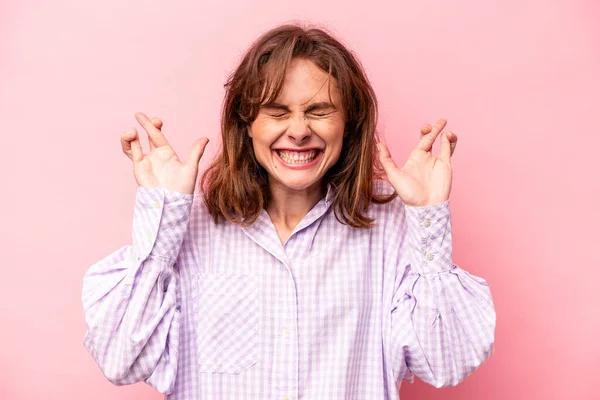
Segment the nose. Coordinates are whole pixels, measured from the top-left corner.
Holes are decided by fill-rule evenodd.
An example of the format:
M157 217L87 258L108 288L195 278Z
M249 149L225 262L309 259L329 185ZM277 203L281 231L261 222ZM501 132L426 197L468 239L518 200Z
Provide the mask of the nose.
M287 132L288 137L293 141L298 144L305 142L312 134L307 119L303 117L305 116L299 115L292 118L289 126Z

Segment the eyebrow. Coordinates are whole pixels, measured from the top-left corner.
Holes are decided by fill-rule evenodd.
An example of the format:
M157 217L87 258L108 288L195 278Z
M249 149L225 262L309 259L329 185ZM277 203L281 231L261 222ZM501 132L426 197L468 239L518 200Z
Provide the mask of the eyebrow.
M318 102L310 105L305 109L305 112L310 112L318 110L322 110L331 109L336 110L336 107L332 104L328 102ZM270 103L263 106L265 108L271 109L275 109L289 112L290 110L288 106L280 103Z

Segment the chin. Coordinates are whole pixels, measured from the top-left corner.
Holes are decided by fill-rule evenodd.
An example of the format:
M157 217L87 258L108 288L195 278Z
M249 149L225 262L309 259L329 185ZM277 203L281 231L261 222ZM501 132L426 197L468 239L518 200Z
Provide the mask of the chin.
M317 185L319 185L322 179L311 178L305 177L304 178L300 177L296 178L286 177L277 177L277 182L284 187L289 190L296 191L303 191L314 187Z

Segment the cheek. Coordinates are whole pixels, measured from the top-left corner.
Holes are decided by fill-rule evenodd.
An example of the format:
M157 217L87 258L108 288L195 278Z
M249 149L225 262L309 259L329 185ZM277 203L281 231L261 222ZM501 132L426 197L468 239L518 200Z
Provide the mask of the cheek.
M279 137L281 132L286 130L284 125L281 121L263 120L256 120L252 125L252 138L254 143L255 149L258 147L263 147L265 146L270 147L273 142Z
M332 122L325 124L319 128L322 128L316 132L322 132L322 138L326 141L327 145L336 153L340 153L344 137L344 124L337 122Z
M277 136L276 133L277 131L271 122L263 120L255 120L252 124L252 133L251 137L255 158L262 167L268 169L272 162L271 153L271 147Z
M270 156L270 149L269 145L259 140L253 139L253 147L255 156L258 162L265 168L267 163Z

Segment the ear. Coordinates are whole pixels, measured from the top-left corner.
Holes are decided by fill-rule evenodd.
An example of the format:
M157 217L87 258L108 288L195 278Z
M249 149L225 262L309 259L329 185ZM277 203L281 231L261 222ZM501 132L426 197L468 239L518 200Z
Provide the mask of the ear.
M252 128L250 124L247 129L248 136L251 138L253 138Z

